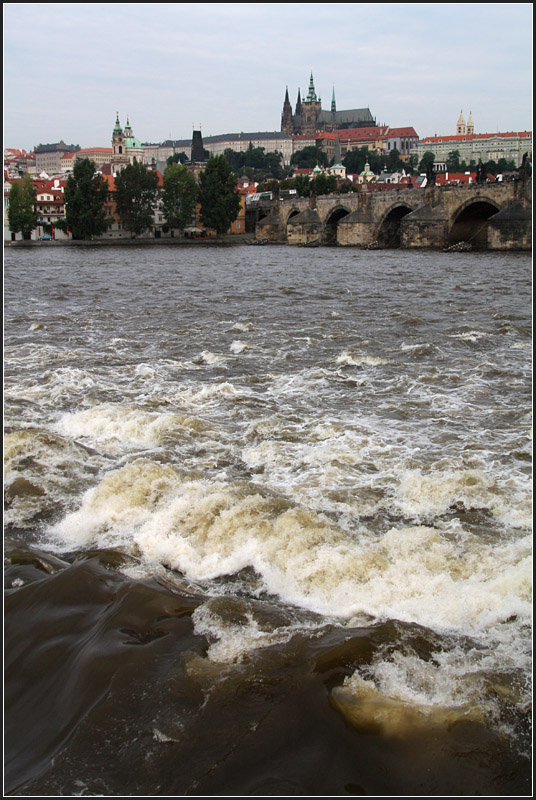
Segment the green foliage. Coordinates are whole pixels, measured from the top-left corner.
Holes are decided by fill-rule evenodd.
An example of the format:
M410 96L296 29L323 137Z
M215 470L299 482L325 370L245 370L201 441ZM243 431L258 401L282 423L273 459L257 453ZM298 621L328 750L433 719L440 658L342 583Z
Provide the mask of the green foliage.
M236 177L224 155L219 156L213 156L208 160L205 170L200 174L198 195L201 217L204 225L220 234L226 233L233 221L237 218L240 208L240 198L236 188Z
M190 225L195 214L197 187L193 174L183 164L172 163L166 169L163 177L162 208L168 227L183 229Z
M22 233L23 239L30 239L32 230L37 226L39 215L35 210L36 194L36 189L32 183L29 175L25 175L22 181L18 181L14 182L11 188L9 196L8 221L9 228L12 233Z
M72 175L68 177L65 189L65 200L66 208L65 225L60 221L58 227L64 229L68 227L72 234L73 239L80 240L90 239L94 236L99 236L106 231L112 220L107 219L104 207L108 194L108 186L106 180L100 175L95 172L96 167L94 162L86 158L75 162Z
M337 180L335 176L324 173L321 173L312 180L311 190L312 194L317 196L322 195L330 194L337 191Z
M413 175L417 171L418 167L418 157L416 153L410 154L406 163L406 173Z
M363 146L347 153L342 162L346 168L348 174L359 174L364 171L366 163L368 163L371 171L378 175L386 168L388 168L388 158L373 151L368 150L367 146ZM398 155L395 155L395 161L392 163L397 163ZM397 154L399 151L392 151Z
M167 158L167 166L176 163L184 164L189 160L185 152L180 153L175 153L175 154Z
M294 187L300 197L309 197L311 193L311 181L308 175L297 175L294 179Z
M423 155L419 164L419 168L420 172L428 173L432 169L435 159L435 154L431 151L426 151Z
M246 174L250 180L262 182L268 179L281 179L284 175L284 170L282 166L282 155L277 152L265 153L265 149L261 147L254 147L251 141L248 148L245 152L238 152L228 148L224 152L224 156L228 163L235 173L239 176Z
M125 228L135 236L152 227L154 220L154 208L158 198L158 176L156 172L148 170L144 164L137 162L126 166L115 179L115 199L117 211Z
M328 167L328 159L326 154L319 148L315 146L308 146L294 153L291 158L290 163L297 168L314 168L315 166Z
M399 172L403 170L406 166L405 162L401 159L399 150L395 148L391 150L385 160L385 167L388 172Z

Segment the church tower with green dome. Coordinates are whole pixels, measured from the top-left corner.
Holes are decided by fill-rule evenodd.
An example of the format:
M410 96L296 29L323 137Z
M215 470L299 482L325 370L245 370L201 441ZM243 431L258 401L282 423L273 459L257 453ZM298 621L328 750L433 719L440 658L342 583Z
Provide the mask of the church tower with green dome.
M118 173L128 164L139 162L143 162L143 149L140 141L135 138L128 117L124 130L121 127L117 111L115 125L112 136L112 163L114 173Z

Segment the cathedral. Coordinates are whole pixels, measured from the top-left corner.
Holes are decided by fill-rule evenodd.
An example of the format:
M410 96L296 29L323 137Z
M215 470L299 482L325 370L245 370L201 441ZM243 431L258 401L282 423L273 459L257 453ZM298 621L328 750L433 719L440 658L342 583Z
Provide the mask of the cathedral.
M281 132L291 135L308 135L313 136L319 131L331 131L341 129L376 126L376 122L368 108L356 109L337 112L334 89L333 92L330 111L322 110L321 99L316 94L312 71L311 73L307 97L302 101L299 89L294 114L290 102L287 88L285 96L281 121Z

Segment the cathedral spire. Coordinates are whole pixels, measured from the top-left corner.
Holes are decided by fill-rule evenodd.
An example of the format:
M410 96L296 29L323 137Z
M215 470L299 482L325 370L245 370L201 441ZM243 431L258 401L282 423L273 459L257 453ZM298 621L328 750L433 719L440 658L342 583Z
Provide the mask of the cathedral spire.
M292 109L290 102L288 92L288 88L287 86L286 91L281 120L281 131L288 134L293 134Z
M113 130L114 135L121 135L122 133L121 125L120 124L118 112L116 112L116 119L115 123L114 132Z
M312 69L311 72L309 85L309 89L307 97L307 102L316 102L317 98L315 90Z
M331 111L333 114L336 113L336 105L335 96L334 85L333 88L332 98L331 105Z

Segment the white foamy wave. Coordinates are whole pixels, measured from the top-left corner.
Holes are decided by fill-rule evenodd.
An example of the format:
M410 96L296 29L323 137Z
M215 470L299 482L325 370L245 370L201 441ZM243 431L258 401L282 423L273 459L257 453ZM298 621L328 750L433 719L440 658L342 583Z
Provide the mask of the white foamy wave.
M223 663L235 663L241 661L249 652L283 642L287 642L296 631L296 626L289 624L288 620L280 620L280 624L276 624L260 615L252 602L242 602L232 598L224 598L224 602L238 607L230 610L235 613L222 613L218 606L218 601L211 600L197 607L192 616L195 633L209 637L211 643L206 654L211 661Z
M140 459L105 477L101 483L85 495L78 511L65 517L51 532L70 547L124 547L148 565L161 564L184 573L189 580L203 581L253 568L262 580L266 590L293 605L331 617L347 618L362 614L379 619L397 618L445 631L471 631L477 634L513 615L522 620L531 619L531 545L529 537L500 544L485 544L476 537L453 538L425 526L393 528L380 537L363 531L353 536L315 513L251 491L247 485L182 480L174 468Z
M476 342L483 338L485 338L489 335L486 332L470 330L472 331L465 331L459 334L454 334L449 336L449 338L459 339L463 341Z
M244 352L249 346L248 344L242 341L234 340L230 346L231 352L238 355Z
M139 377L144 378L154 378L156 373L153 367L149 365L145 364L138 364L135 370L135 374Z
M345 351L336 358L336 363L345 366L378 366L390 363L387 360L377 357L354 353L349 351Z
M416 517L442 514L454 505L462 505L467 509L489 509L497 519L513 527L532 527L531 491L528 479L526 488L522 486L520 477L515 481L511 479L502 485L494 478L477 469L455 470L434 470L426 473L419 469L401 471L399 484L396 494L396 504L404 514Z
M187 433L206 427L202 421L186 414L149 412L135 407L116 404L103 404L81 412L64 415L55 427L62 435L81 440L85 439L104 447L112 452L121 451L125 448L149 448L158 446L171 437L179 438Z
M230 330L234 330L242 332L249 332L255 330L254 326L250 323L239 323L237 322L231 326Z
M9 433L4 436L4 471L5 511L4 520L6 524L16 524L19 528L29 525L36 516L65 506L66 499L74 492L79 491L80 483L86 480L87 454L83 448L70 440L47 431L30 428ZM103 464L96 457L93 465L98 466Z
M210 366L220 364L225 360L223 356L206 350L201 352L199 357L201 361L205 364Z

